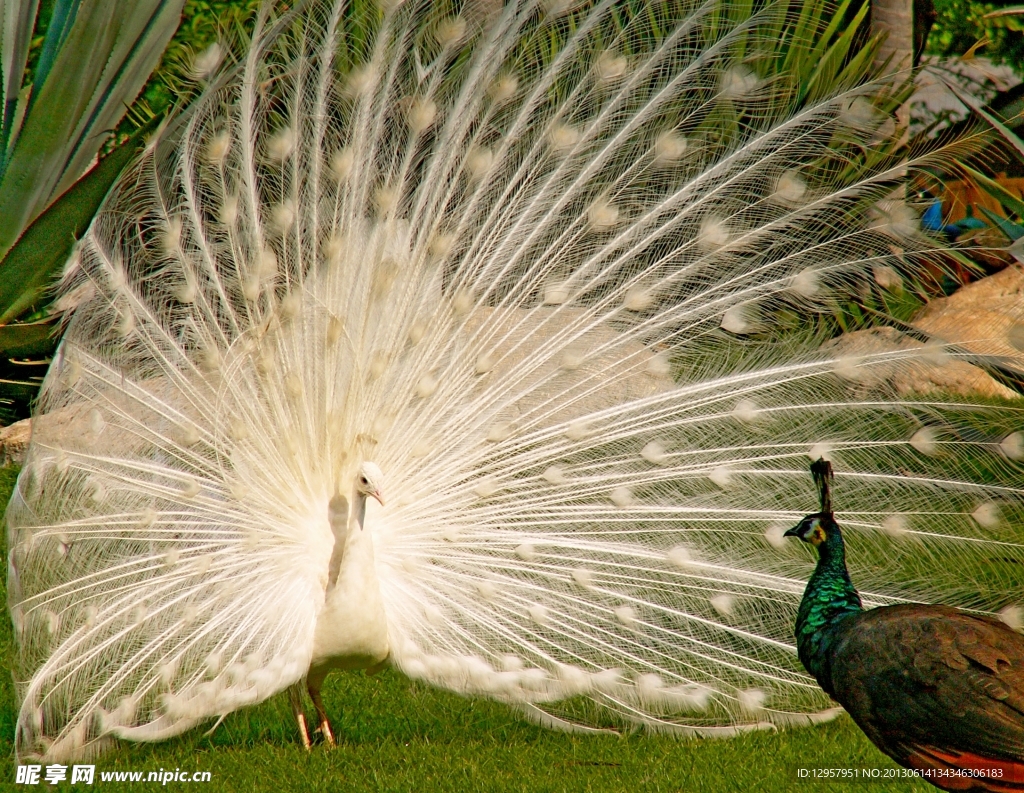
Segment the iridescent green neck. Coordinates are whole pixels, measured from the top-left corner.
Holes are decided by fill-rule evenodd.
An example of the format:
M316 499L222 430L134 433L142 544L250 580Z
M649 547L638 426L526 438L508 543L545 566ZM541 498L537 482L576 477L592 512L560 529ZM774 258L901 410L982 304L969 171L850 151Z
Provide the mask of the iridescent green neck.
M816 569L809 581L799 608L796 624L797 647L800 660L828 694L833 694L828 663L828 652L836 625L845 618L863 611L861 600L850 578L846 567L844 542L838 525L830 515L824 515L821 524L826 539L818 545L819 559Z

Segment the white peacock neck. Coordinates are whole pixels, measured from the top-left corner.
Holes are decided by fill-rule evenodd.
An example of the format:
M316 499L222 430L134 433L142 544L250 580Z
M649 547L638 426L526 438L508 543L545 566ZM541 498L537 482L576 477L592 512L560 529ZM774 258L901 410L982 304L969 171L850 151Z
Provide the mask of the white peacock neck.
M350 522L350 529L349 536L356 532L362 532L365 528L365 519L368 496L359 489L358 480L353 490L353 509L352 518Z
M333 589L337 582L343 563L352 563L351 554L357 545L365 544L365 522L367 502L368 498L373 498L383 505L382 488L381 484L382 474L379 468L372 463L364 462L359 468L354 480L351 501L339 493L332 497L328 505L328 522L335 540L329 564L327 591ZM349 507L350 503L352 508L350 514Z
M367 498L374 498L382 507L384 503L382 481L383 474L378 466L371 462L363 462L359 468L355 480L353 498L353 517L355 526L361 530L364 526Z

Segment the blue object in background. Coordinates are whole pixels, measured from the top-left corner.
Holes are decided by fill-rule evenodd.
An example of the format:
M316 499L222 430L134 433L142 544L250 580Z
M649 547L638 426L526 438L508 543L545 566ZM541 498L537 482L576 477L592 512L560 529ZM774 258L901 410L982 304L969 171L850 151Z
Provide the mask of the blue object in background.
M934 198L930 193L926 193L922 196L925 200L934 199L921 216L921 226L923 230L943 233L949 241L955 241L958 237L966 232L988 227L987 223L975 217L973 205L967 206L967 213L965 217L953 224L945 224L942 213L942 201L938 198Z

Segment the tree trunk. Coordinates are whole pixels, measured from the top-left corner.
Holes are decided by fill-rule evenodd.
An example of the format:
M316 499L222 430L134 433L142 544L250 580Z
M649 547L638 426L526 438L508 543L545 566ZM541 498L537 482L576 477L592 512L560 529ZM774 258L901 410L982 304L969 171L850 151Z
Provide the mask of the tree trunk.
M871 18L870 32L872 36L883 34L884 38L875 58L875 66L887 73L905 72L911 69L914 64L914 0L871 0L870 14ZM896 123L903 131L903 141L907 140L910 117L909 101L900 106L896 111Z
M913 65L914 43L914 17L913 0L871 0L871 36L883 34L885 39L879 49L875 61L877 66L881 66L888 60L887 71L893 72L908 69Z

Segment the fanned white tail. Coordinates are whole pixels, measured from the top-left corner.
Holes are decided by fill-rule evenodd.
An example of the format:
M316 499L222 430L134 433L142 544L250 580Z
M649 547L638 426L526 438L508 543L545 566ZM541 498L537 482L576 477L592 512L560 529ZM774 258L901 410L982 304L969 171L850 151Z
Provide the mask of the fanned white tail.
M11 611L18 643L19 754L77 758L114 737L155 741L278 692L306 674L334 545L327 504L349 490L360 462L374 460L386 477L386 507L366 512L393 664L415 679L516 704L550 724L600 727L624 722L711 733L827 717L831 704L799 666L790 634L812 558L780 541L782 530L815 507L809 459L829 455L837 471L835 501L867 603L928 599L994 611L1018 600L1024 500L1019 404L895 396L881 374L919 363L914 349L837 360L806 327L842 293L925 260L933 246L893 191L909 163L870 158L884 134L885 86L851 86L841 76L803 92L777 67L799 7L688 0L656 4L589 2L562 14L552 3L510 2L485 25L440 3L313 3L278 37L259 29L243 63L206 93L177 140L157 141L110 198L68 265L64 289L77 303L39 403L31 450L9 509Z

